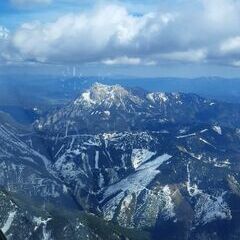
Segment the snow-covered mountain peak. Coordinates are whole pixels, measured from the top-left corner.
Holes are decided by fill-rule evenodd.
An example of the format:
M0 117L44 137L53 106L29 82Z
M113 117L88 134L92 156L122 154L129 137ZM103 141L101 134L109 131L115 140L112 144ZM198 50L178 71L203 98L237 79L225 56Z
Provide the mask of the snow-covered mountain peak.
M140 104L141 103L141 99L136 96L135 96L130 92L121 86L119 85L112 85L112 86L99 83L95 83L91 88L82 93L80 97L75 100L74 103L76 105L81 105L91 107L93 107L101 105L105 107L110 108L113 106L118 107L126 107L124 103L129 103L131 102L136 104Z

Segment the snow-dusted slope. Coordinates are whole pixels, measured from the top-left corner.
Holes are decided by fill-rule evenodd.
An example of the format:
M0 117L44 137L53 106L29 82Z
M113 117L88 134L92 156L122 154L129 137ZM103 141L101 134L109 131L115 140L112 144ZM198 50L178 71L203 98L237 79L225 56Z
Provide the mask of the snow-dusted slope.
M54 173L51 167L51 163L47 156L40 153L32 147L32 141L25 141L24 136L32 134L21 129L19 130L16 129L17 125L11 125L5 120L0 123L0 169L1 167L0 176L0 185L5 187L9 191L20 194L27 195L31 198L41 202L46 201L51 201L68 202L74 204L74 201L63 192L63 183L53 175Z
M214 130L213 125L204 125L190 127L182 126L172 127L156 132L116 132L92 135L81 134L69 135L65 137L58 137L49 139L49 144L53 146L54 164L55 169L65 181L78 200L87 211L91 210L97 214L102 214L105 220L116 222L122 226L130 228L153 228L157 225L171 222L176 226L183 224L189 224L188 230L193 234L200 229L206 228L211 224L220 221L235 222L229 199L231 195L231 189L224 183L229 181L229 176L236 178L239 183L238 170L238 162L235 153L228 150L238 151L236 147L239 143L240 139L235 130L223 129L224 134L220 135Z
M38 120L34 125L36 132L20 130L17 126L3 123L0 126L0 163L2 168L0 181L5 188L16 194L24 194L32 199L43 201L44 207L50 203L73 208L73 212L82 209L91 214L95 221L96 215L117 229L117 224L125 228L142 231L147 229L154 239L180 239L193 240L198 239L231 240L236 239L240 230L238 223L240 219L240 197L239 154L240 137L239 130L240 115L239 107L216 102L213 106L210 101L192 94L170 93L141 93L118 86L108 86L97 83L67 105ZM50 230L54 228L48 218L36 215L34 223L41 226L45 236L50 236ZM9 209L2 222L3 229L10 229L15 219L14 209ZM223 237L220 231L223 224L230 226ZM80 230L83 223L72 220Z

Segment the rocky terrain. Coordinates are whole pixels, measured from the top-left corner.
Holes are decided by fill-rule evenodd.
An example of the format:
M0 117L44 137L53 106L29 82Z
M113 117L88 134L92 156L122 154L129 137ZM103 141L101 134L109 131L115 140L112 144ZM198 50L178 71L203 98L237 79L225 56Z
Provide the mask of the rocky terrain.
M208 100L193 94L152 92L124 88L118 85L110 86L96 83L89 89L81 93L79 97L62 107L52 111L35 121L32 127L23 127L12 120L3 112L0 117L0 184L2 188L0 195L0 227L9 240L20 236L24 239L114 239L209 240L232 240L240 238L240 160L240 105Z

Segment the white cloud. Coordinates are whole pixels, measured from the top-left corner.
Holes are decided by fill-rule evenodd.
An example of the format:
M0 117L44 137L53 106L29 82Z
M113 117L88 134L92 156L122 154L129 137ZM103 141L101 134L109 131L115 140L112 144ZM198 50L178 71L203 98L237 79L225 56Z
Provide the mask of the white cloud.
M107 59L102 61L104 64L109 65L139 65L141 63L141 59L139 58L129 58L126 56L122 57L120 57L112 59Z
M177 52L174 52L163 54L159 57L161 58L169 60L184 62L200 62L206 59L207 57L207 50L205 49L198 49L194 50L190 50Z
M9 36L9 31L6 27L2 26L0 26L0 40L7 40Z
M232 62L232 66L236 67L240 67L240 60L236 60Z
M158 44L158 37L161 33L162 29L166 27L169 23L173 21L173 16L166 14L161 15L150 13L143 16L134 16L128 13L126 9L122 7L114 5L109 5L95 10L90 13L85 13L77 15L72 14L63 16L56 21L48 24L34 23L24 24L18 29L13 37L13 44L26 59L32 59L57 62L62 61L77 62L96 61L108 58L115 58L119 55L137 55L142 51L153 51L153 47Z
M103 64L110 65L139 65L152 66L157 64L157 62L152 60L131 57L123 56L121 57L119 57L111 59L106 59L102 61Z
M240 36L238 36L236 37L230 38L223 42L220 47L222 53L228 54L229 53L240 53Z
M10 32L6 27L2 26L0 26L0 62L1 62L5 61L7 53L7 48L8 40Z
M172 62L207 62L224 63L228 64L235 61L240 53L240 2L233 0L199 0L197 1L185 1L188 3L181 8L179 7L173 11L170 7L161 11L149 11L143 14L138 15L130 13L124 5L102 5L90 10L86 10L77 14L67 14L60 17L54 21L46 23L36 22L25 23L17 29L11 38L12 49L14 49L19 58L25 61L35 61L53 63L87 63L92 62L103 63L109 65L125 64L132 65L153 65L163 61ZM42 2L49 3L49 0L36 0L30 2ZM25 3L31 0L14 0L20 2Z

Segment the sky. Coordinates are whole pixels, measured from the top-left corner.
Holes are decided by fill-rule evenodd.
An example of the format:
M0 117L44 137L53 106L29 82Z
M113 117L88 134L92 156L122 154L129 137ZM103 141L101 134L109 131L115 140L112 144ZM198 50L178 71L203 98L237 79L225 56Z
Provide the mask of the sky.
M206 76L240 77L240 0L127 0L119 1L71 0L0 0L0 72L26 70L31 71L42 70L65 73L72 69L76 69L80 73L91 75L106 74L112 75L153 76L193 77Z

